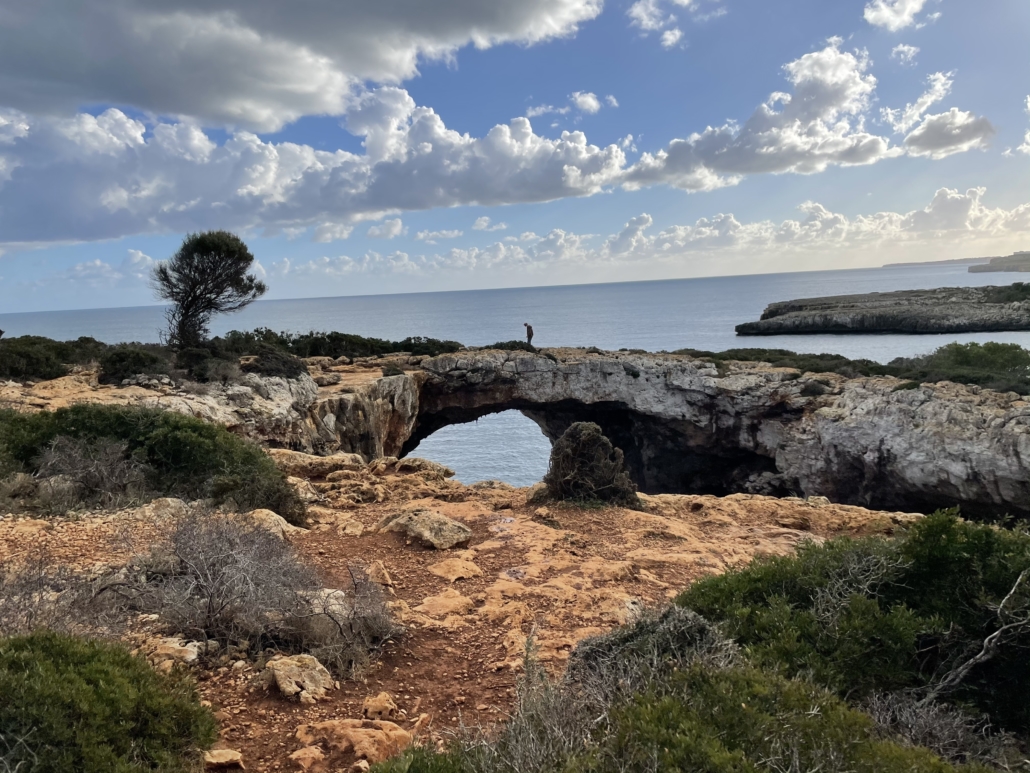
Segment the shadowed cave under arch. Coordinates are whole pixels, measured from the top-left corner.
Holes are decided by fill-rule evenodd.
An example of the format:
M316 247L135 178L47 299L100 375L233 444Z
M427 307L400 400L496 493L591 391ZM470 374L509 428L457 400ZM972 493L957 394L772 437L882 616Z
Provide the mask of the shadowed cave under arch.
M538 425L552 444L573 422L588 421L598 424L604 433L624 454L628 471L640 491L647 493L682 493L724 495L761 486L762 493L785 495L793 492L769 482L776 470L773 459L736 447L721 447L712 433L703 431L687 421L676 422L643 415L618 402L585 403L568 399L544 405L520 398L471 405L449 400L435 403L424 394L413 433L402 445L401 456L411 455L423 440L445 427L473 422L485 416L513 410L518 411Z

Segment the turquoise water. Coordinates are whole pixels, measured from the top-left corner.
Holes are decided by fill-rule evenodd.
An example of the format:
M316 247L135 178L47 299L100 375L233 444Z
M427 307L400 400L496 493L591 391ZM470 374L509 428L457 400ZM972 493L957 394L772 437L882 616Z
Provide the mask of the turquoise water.
M941 287L1008 284L1023 277L1017 274L969 274L964 266L927 266L744 276L613 284L267 301L256 302L238 314L214 319L213 333L261 327L290 331L333 330L391 339L417 335L456 340L475 346L524 337L523 321L533 324L537 346L595 346L606 349L637 348L654 351L691 348L717 351L736 347L777 348L808 352L829 352L886 362L896 357L923 354L951 341L1012 341L1030 349L1030 332L947 335L834 335L737 338L732 330L737 323L757 319L769 302L815 296ZM522 486L539 480L546 468L549 444L535 424L516 412L488 416L474 423L445 428L424 441L414 453L445 463L457 470L459 480L501 479ZM163 308L151 306L38 313L0 314L0 328L9 336L32 334L64 339L88 335L107 342L158 340L163 320Z

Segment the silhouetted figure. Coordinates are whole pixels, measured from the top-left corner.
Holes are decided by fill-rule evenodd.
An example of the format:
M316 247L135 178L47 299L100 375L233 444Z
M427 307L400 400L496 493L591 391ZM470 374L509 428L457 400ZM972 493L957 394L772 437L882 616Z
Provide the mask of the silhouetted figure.
M534 333L532 326L527 322L523 324L526 328L527 342L532 347L532 341Z
M4 331L2 330L0 330L0 338L2 338L4 333Z

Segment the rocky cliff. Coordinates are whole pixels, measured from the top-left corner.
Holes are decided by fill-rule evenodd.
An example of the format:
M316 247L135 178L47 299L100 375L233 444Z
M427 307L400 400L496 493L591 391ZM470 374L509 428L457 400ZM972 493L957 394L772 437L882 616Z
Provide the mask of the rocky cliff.
M160 405L225 423L270 445L323 454L347 451L368 459L412 453L420 441L442 427L505 410L519 410L538 423L549 438L557 438L573 421L595 421L625 453L633 479L647 493L815 495L837 502L891 510L924 511L961 504L967 515L1030 515L1030 404L1018 395L945 382L918 386L889 377L849 379L833 373L814 374L757 363L714 364L684 356L554 349L544 354L474 350L432 358L394 357L388 363L406 371L401 375L382 377L382 361L341 365L329 361L310 365L322 388L306 378L290 384L264 378L249 386L215 387L200 396L174 388L99 387L84 374L28 387L0 387L0 401L27 409L54 407L81 399Z
M974 288L946 288L813 298L772 303L766 308L759 321L740 324L735 329L740 336L841 333L946 333L1030 330L1030 298L1017 287L991 287Z

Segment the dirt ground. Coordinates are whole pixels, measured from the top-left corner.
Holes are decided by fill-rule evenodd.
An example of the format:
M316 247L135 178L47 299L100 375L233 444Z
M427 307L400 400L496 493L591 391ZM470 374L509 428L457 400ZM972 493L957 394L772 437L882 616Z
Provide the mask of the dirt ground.
M388 692L398 709L394 722L410 731L419 717L422 742L439 742L460 725L496 724L511 710L526 637L532 635L542 661L557 674L577 641L632 620L643 608L660 605L699 578L747 563L758 554L788 554L803 540L821 540L839 535L887 534L917 516L876 512L826 502L739 495L727 497L685 496L643 497L643 511L530 504L531 491L498 484L467 487L448 479L437 465L346 467L331 482L322 477L299 476L298 484L311 503L311 528L288 535L298 553L317 568L327 588L348 588L350 567L373 568L404 631L357 680L346 681L312 706L253 685L258 666L250 660L214 669L194 668L203 698L211 702L221 725L220 747L240 751L248 771L300 770L288 756L306 745L295 737L299 725L338 719L361 719L364 699ZM131 511L42 520L9 515L0 518L0 558L7 560L45 551L51 560L83 568L119 564L157 539L168 516L160 503ZM440 551L397 533L379 533L377 523L397 511L427 509L470 528L468 543ZM310 770L350 770L356 758L327 749L327 759ZM304 471L298 454L290 474Z

